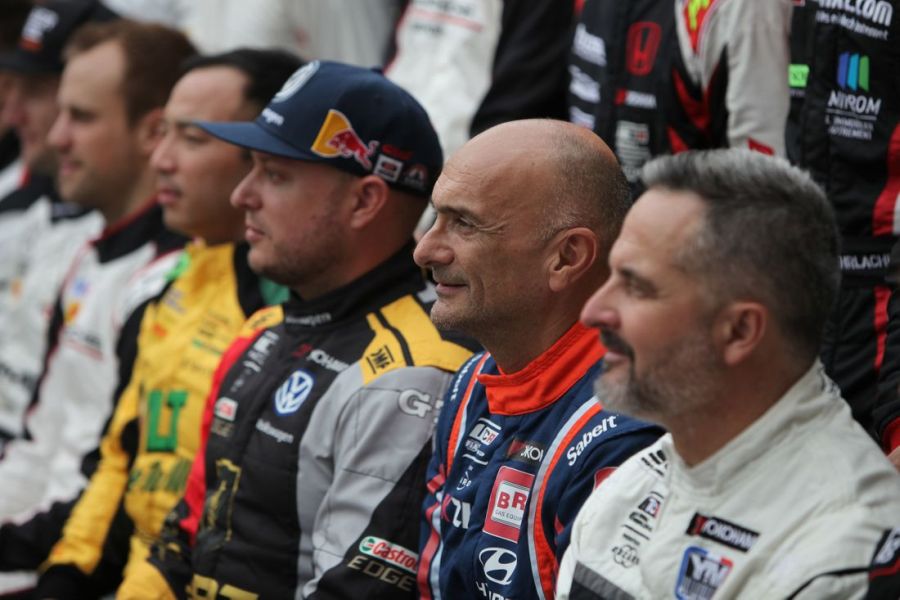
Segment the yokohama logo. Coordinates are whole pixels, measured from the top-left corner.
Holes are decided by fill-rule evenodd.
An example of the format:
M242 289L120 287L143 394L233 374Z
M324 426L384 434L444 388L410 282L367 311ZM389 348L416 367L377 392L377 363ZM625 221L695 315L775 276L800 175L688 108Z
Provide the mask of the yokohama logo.
M759 537L758 533L722 519L695 513L686 533L693 536L697 536L715 541L727 546L743 552L749 551Z
M374 536L367 536L360 543L359 550L363 553L377 558L391 565L404 570L415 575L419 555L404 547Z

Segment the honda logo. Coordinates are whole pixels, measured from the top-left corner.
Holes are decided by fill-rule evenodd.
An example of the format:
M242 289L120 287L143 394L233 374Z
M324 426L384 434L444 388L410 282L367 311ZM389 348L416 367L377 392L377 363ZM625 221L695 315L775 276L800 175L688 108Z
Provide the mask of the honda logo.
M627 44L626 49L627 61L626 65L629 72L637 76L645 76L650 73L655 61L661 37L661 29L658 24L651 22L636 22L630 26L627 36Z
M517 565L517 558L514 552L501 548L486 548L479 553L479 562L481 563L485 576L491 581L501 585L506 585L511 582Z

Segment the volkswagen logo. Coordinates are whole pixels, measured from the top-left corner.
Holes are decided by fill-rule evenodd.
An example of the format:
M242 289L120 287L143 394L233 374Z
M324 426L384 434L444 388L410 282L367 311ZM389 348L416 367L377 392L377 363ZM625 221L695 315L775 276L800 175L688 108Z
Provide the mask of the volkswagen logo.
M502 585L506 585L511 582L517 565L517 558L514 552L506 549L498 548L486 548L479 553L479 561L481 564L485 575L489 580Z

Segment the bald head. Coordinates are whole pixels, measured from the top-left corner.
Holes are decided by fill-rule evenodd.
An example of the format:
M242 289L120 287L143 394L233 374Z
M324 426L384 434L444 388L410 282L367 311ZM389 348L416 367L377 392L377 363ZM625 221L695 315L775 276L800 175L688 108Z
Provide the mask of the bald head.
M613 152L595 133L567 122L545 119L531 119L504 123L485 131L468 142L451 160L455 168L461 168L484 180L485 188L508 197L534 203L539 217L537 234L543 239L547 239L562 229L579 226L590 228L597 234L604 252L608 251L617 236L631 203L628 184Z

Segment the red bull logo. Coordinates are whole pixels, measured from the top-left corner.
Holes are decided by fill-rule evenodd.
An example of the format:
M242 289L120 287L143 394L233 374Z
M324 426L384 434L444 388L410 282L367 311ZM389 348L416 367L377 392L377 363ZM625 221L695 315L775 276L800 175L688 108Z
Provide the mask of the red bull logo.
M372 163L370 159L377 149L379 142L373 140L367 144L360 138L345 115L338 110L330 109L311 148L312 151L321 156L328 158L341 157L354 159L368 171L372 171Z

